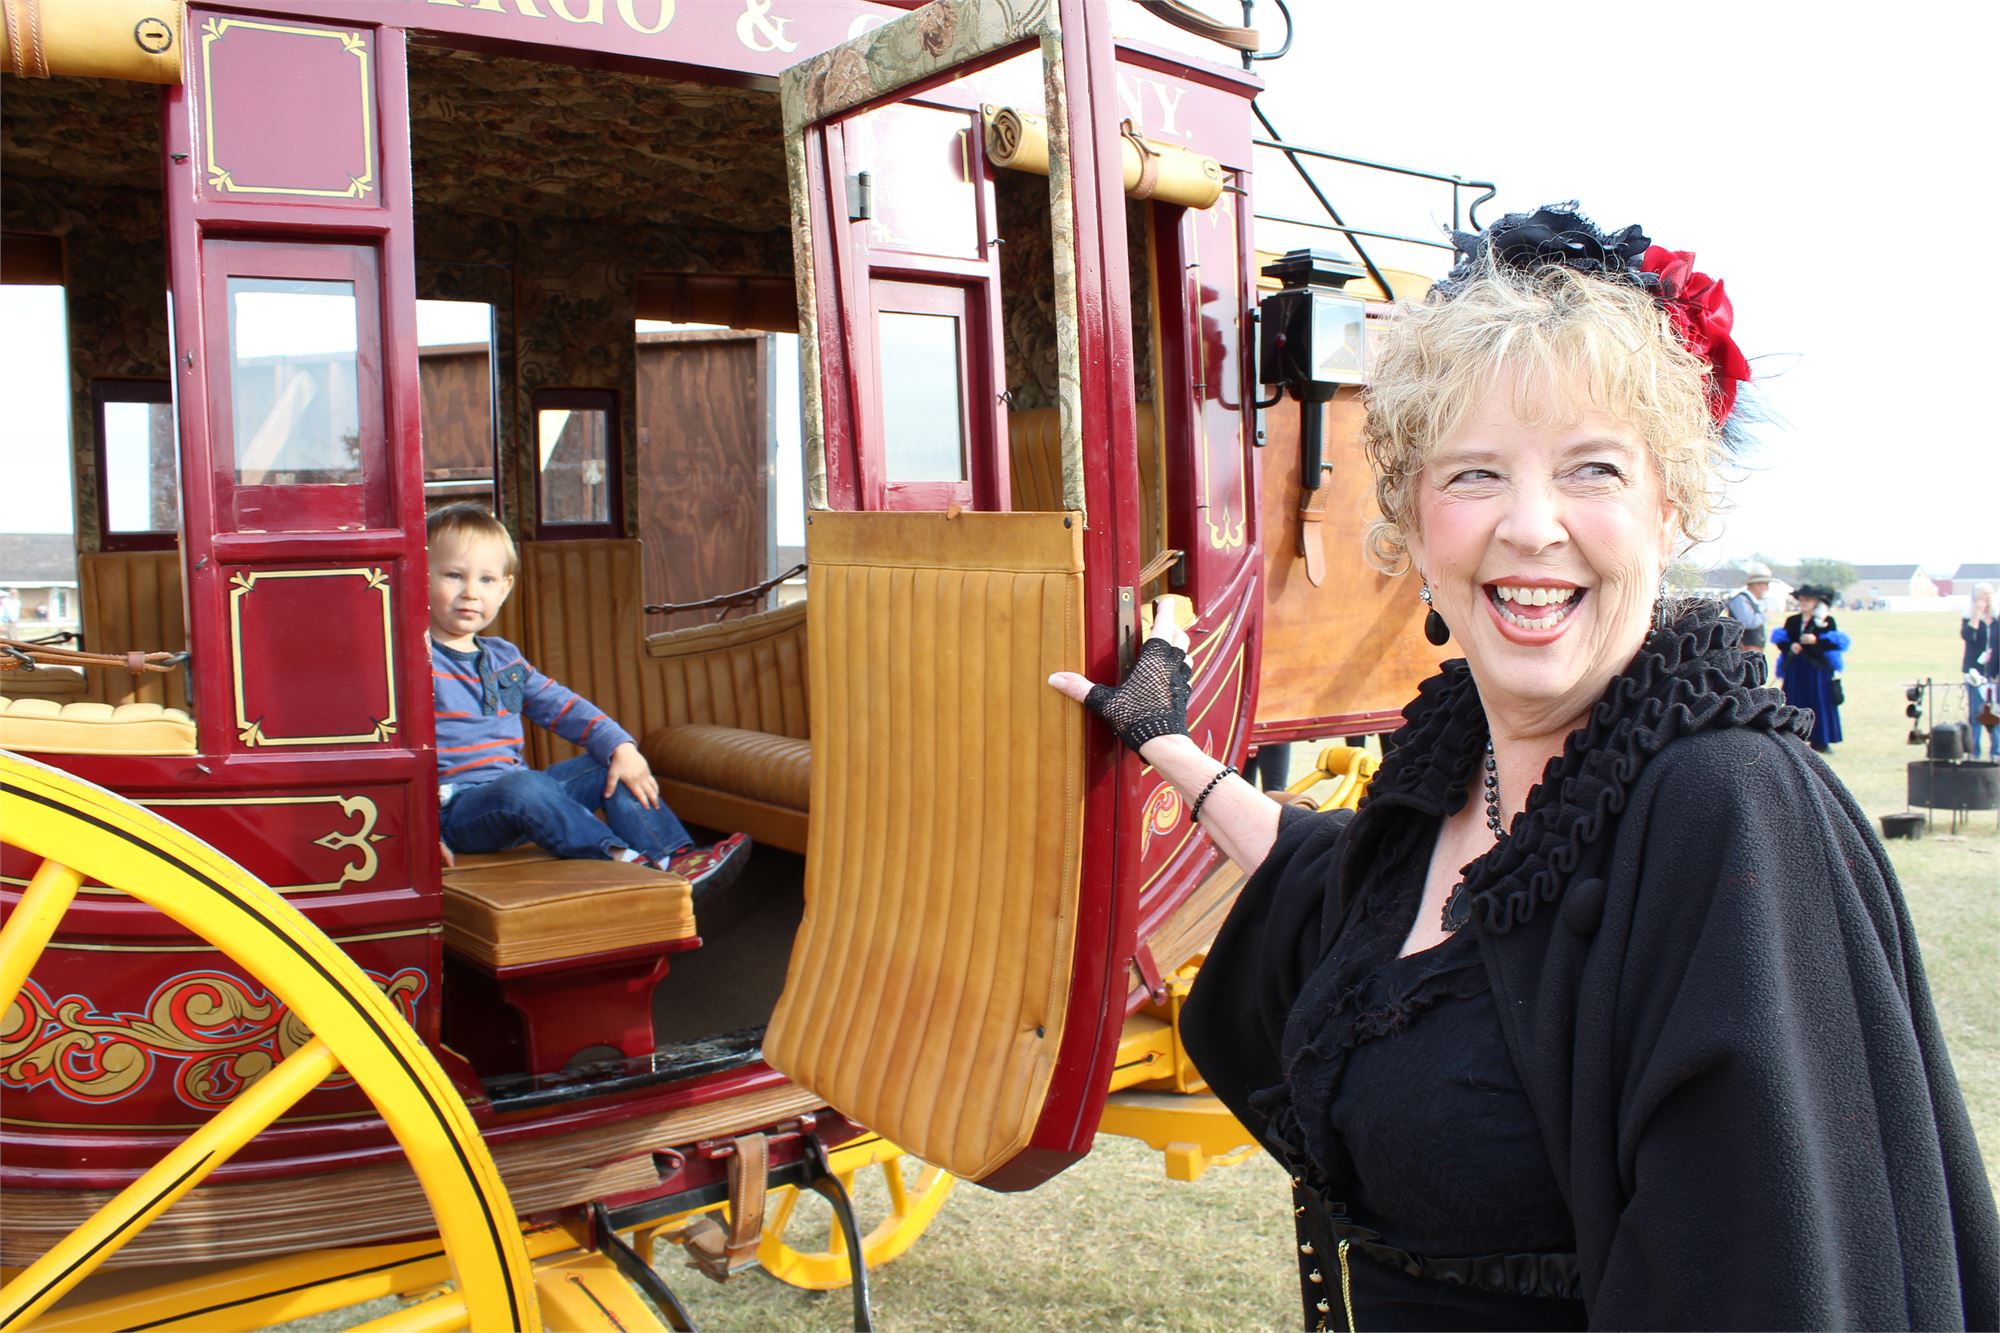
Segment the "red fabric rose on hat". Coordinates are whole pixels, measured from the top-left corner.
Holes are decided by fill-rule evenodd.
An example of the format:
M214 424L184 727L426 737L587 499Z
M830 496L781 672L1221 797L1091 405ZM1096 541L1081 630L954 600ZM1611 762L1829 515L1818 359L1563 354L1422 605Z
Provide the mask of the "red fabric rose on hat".
M1734 407L1738 383L1752 379L1750 366L1732 338L1733 309L1722 282L1693 269L1694 253L1651 246L1644 255L1643 271L1660 277L1659 294L1683 343L1711 365L1711 408L1718 423L1726 421Z

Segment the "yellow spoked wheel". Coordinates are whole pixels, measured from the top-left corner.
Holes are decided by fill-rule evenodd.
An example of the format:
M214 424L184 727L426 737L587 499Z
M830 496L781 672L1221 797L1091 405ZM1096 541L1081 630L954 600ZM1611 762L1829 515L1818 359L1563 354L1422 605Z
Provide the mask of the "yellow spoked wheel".
M862 1254L870 1271L904 1254L936 1218L959 1178L908 1155L896 1144L872 1135L852 1141L829 1153L830 1170L847 1192L863 1225L880 1209L880 1218L863 1238ZM824 1238L794 1215L801 1192L788 1186L772 1192L757 1260L769 1274L793 1286L813 1290L836 1290L851 1285L851 1261L839 1226L826 1225Z
M0 1288L0 1333L21 1328L79 1283L163 1211L334 1072L344 1069L371 1101L397 1138L427 1195L472 1329L540 1329L531 1266L515 1214L470 1114L420 1039L360 968L285 900L207 844L130 801L48 766L0 751L0 838L42 860L0 933L0 1020L6 1015L85 877L145 901L218 949L296 1013L314 1035L55 1247Z

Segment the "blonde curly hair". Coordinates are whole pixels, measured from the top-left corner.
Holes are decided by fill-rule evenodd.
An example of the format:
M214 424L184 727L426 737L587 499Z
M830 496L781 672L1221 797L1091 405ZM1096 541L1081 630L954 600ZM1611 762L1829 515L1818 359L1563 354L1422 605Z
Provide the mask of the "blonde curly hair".
M1496 384L1515 386L1520 411L1539 401L1552 415L1586 402L1637 431L1647 444L1680 532L1690 544L1701 541L1717 508L1726 455L1721 429L1711 413L1707 362L1680 342L1664 309L1642 288L1554 265L1525 270L1496 264L1490 256L1453 296L1405 305L1384 328L1367 387L1364 447L1376 474L1375 491L1379 515L1363 536L1369 562L1386 574L1400 574L1409 567L1408 539L1415 522L1417 489L1426 461Z

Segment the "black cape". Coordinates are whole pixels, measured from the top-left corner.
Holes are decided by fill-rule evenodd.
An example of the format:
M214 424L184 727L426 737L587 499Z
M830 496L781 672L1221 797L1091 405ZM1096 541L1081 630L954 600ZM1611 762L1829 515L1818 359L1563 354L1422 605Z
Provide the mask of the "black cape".
M1762 656L1740 652L1737 629L1704 605L1653 637L1547 769L1506 841L1469 869L1473 922L1509 1047L1576 1226L1580 1283L1593 1328L1994 1328L2000 1325L2000 1234L1992 1194L1931 1003L1910 919L1887 856L1846 789L1803 741L1810 720L1763 686ZM1350 897L1366 884L1372 846L1396 819L1434 818L1463 804L1487 731L1466 663L1455 660L1422 686L1359 813L1290 816L1216 939L1181 1020L1187 1048L1218 1095L1270 1147L1298 1142L1251 1110L1251 1094L1285 1082L1281 1038L1295 998L1322 958ZM1318 1198L1340 1198L1346 1181L1320 1178Z

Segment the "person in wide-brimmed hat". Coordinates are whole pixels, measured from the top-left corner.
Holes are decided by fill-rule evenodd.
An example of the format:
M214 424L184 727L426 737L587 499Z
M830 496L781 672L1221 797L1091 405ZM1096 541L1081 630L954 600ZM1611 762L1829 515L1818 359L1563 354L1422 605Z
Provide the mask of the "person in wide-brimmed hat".
M1780 651L1777 670L1788 703L1812 712L1814 719L1810 740L1813 749L1824 752L1843 739L1838 709L1845 699L1840 677L1844 667L1844 652L1850 645L1850 637L1839 629L1829 610L1836 594L1832 588L1809 583L1794 589L1801 611L1787 618L1784 626L1770 636Z
M1727 606L1730 617L1742 626L1742 649L1746 652L1763 653L1769 633L1764 603L1772 580L1772 573L1768 566L1759 561L1750 561L1744 570L1744 586L1728 597Z

